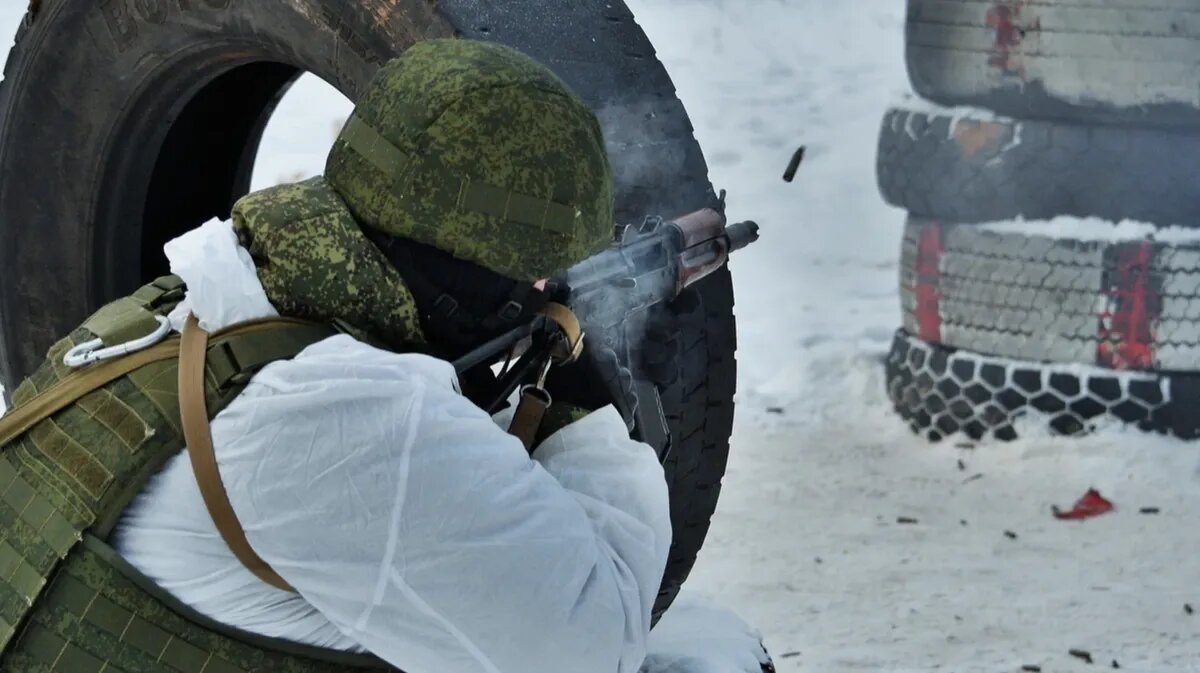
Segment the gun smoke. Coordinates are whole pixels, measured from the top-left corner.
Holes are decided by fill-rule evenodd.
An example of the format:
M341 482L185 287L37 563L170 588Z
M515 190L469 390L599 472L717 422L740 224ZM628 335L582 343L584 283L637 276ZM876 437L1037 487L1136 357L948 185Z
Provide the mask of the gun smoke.
M715 197L706 179L707 169L702 152L692 136L690 121L681 103L676 99L644 96L635 100L612 102L598 108L597 112L612 165L616 193L623 195L616 205L617 221L621 224L640 223L645 215L660 215L669 219L713 204Z
M648 216L669 220L705 207L715 207L718 202L707 176L708 170L703 154L693 136L691 123L683 104L673 96L646 95L634 99L611 102L596 109L609 153L617 193L624 196L615 204L618 230L626 226L639 227ZM596 308L604 314L623 316L623 335L632 366L654 379L670 378L679 347L677 339L681 320L692 311L699 298L689 291L672 301L647 305L646 296L667 297L673 292L676 277L660 273L664 254L626 255L627 278L637 278L637 289L599 293L597 297L607 305ZM586 263L572 270L574 276Z

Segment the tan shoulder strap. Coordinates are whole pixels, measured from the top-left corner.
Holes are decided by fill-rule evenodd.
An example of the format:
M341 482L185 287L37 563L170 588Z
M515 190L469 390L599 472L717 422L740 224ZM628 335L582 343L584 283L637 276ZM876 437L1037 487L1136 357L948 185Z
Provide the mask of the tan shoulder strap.
M520 400L512 418L508 432L521 440L526 449L531 452L535 448L533 444L547 412L552 403L552 398L544 389L532 386L528 386L521 391Z
M179 338L171 337L156 345L118 358L97 363L71 371L56 383L0 416L0 447L24 434L37 424L74 403L84 396L149 364L178 358L180 346ZM221 345L239 338L287 327L311 331L316 339L318 329L307 323L291 319L275 318L240 323L218 333L210 343ZM278 357L278 353L267 353Z
M196 479L206 506L220 534L237 559L261 580L279 589L294 593L295 589L274 571L251 547L231 505L220 475L212 443L204 389L204 378L208 333L201 328L196 317L190 315L183 329L179 355L179 379L178 386L181 420L185 439Z
M12 409L0 419L0 446L4 446L42 421L72 404L85 395L145 365L177 357L179 344L172 339L150 348L70 373L58 383L37 394L26 402Z

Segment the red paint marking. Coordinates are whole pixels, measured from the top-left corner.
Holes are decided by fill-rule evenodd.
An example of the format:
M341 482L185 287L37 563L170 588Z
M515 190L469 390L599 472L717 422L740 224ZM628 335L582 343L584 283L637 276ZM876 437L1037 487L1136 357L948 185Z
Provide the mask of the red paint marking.
M1081 520L1095 517L1112 511L1116 508L1113 503L1105 498L1096 489L1090 489L1087 493L1076 501L1070 510L1061 510L1056 506L1052 506L1052 512L1055 518L1062 520Z
M1021 62L1020 45L1025 33L1019 24L1021 13L1025 0L1011 0L1007 2L998 2L989 9L986 16L986 25L995 30L995 38L991 56L988 61L988 65L998 69L1005 75L1024 77L1024 68Z
M929 222L921 231L919 238L916 264L917 280L915 289L917 302L916 313L919 338L927 342L940 343L941 339L940 329L941 323L939 300L940 263L944 250L941 233L941 224L937 222Z
M1110 310L1100 314L1098 360L1101 365L1115 369L1149 369L1153 367L1155 341L1154 326L1161 312L1162 299L1149 277L1153 251L1149 241L1118 245L1116 270L1105 289L1109 297Z

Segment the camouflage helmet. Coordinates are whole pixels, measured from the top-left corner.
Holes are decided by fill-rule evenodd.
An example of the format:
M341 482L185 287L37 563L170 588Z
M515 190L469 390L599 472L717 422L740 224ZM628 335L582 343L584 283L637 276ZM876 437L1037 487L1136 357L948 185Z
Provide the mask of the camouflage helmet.
M381 68L358 103L329 155L324 175L363 226L437 248L512 279L530 281L550 276L604 248L613 238L613 191L611 170L598 120L589 107L549 70L511 47L456 38L420 42Z

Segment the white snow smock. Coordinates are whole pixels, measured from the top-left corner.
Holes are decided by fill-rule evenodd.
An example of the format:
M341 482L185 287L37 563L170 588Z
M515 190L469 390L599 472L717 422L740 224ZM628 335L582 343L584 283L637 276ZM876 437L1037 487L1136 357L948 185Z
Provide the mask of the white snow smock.
M460 393L451 364L426 355L388 353L341 334L310 346L292 360L268 364L211 424L216 457L232 505L254 550L299 592L288 594L260 581L236 560L218 533L203 502L187 455L176 456L127 509L115 533L116 548L128 561L176 597L212 619L252 632L325 647L370 652L409 673L633 673L644 660L652 606L665 568L671 537L668 497L663 471L651 447L629 439L619 414L609 406L554 434L530 457L521 443ZM172 317L177 327L191 310L209 331L240 321L274 315L250 259L227 222L212 221L166 245L171 267L188 284L188 297Z

